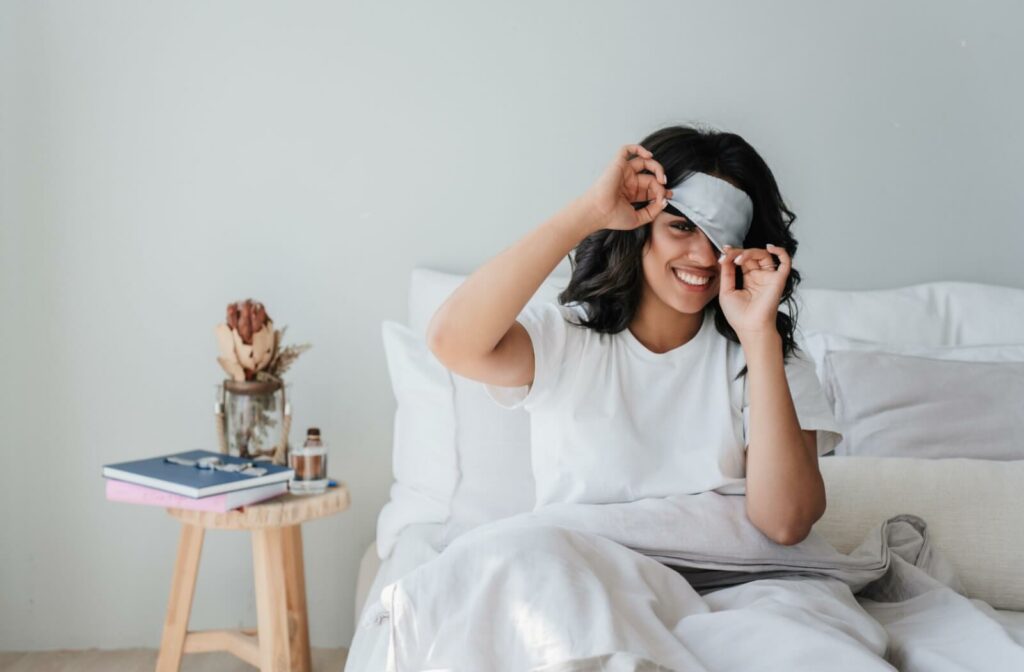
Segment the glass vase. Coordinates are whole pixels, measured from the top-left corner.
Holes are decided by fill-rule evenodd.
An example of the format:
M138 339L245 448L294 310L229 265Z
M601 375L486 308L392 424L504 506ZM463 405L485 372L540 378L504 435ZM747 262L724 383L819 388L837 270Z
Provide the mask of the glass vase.
M291 418L291 411L287 393L290 387L275 381L245 381L225 380L218 386L219 399L217 406L221 451L233 456L249 459L270 458L275 464L288 465L288 436Z

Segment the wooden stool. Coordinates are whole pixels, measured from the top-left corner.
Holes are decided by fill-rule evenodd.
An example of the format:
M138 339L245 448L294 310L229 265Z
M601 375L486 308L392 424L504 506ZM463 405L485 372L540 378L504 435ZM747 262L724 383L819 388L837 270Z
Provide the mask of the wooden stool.
M344 482L320 495L299 495L285 494L271 500L223 513L168 508L167 513L183 522L156 672L178 672L183 653L227 651L265 672L310 672L311 665L301 529L302 522L344 511L350 504L349 492ZM257 602L257 629L193 631L187 630L205 529L251 530L252 534L255 589Z

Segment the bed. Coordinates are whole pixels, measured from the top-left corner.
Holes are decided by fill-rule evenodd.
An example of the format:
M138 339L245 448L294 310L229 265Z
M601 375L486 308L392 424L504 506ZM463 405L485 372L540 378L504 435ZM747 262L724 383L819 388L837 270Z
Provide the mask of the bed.
M718 586L709 582L735 565L690 562L671 570L649 549L667 542L637 537L652 511L623 510L619 529L594 529L588 512L564 511L538 528L532 506L528 415L493 405L477 383L447 372L426 349L422 335L432 314L465 277L423 268L412 271L408 325L384 323L382 334L397 405L390 499L378 518L377 539L366 549L359 572L354 636L345 670L468 669L600 670L725 669L1024 669L1024 517L1018 504L1024 481L1024 290L973 283L939 282L875 291L798 289L798 341L813 364L845 437L833 453L819 459L830 506L812 533L832 559L885 559L885 568L850 565L827 576L774 571L757 580ZM553 301L566 279L548 278L531 301ZM573 555L590 568L600 565L601 587L573 568ZM918 582L898 585L897 569ZM687 546L673 557L695 557ZM779 570L778 557L762 569Z

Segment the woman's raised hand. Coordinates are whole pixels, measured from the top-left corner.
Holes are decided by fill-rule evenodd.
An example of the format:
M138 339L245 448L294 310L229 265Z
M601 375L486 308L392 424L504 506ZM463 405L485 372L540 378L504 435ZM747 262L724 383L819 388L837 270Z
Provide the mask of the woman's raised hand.
M666 197L673 193L665 188L666 177L663 167L654 159L650 151L638 144L628 144L621 147L604 172L582 197L588 208L597 219L593 226L600 229L632 230L650 222L664 209ZM633 204L648 201L647 205L639 210L635 209Z
M776 316L779 304L791 267L791 258L784 248L770 244L765 248L733 248L727 244L719 260L721 271L719 302L723 313L741 341L763 335L777 335ZM742 269L744 289L736 289L736 267ZM773 255L779 257L779 263L776 267Z

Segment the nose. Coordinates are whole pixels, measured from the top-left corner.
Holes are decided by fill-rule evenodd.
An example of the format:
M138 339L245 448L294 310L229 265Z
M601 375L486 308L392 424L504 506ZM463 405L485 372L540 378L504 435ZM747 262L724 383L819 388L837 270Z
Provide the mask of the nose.
M717 261L722 252L713 244L708 236L701 229L701 234L695 248L690 251L696 265L709 268L716 268L718 265Z

